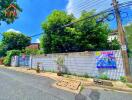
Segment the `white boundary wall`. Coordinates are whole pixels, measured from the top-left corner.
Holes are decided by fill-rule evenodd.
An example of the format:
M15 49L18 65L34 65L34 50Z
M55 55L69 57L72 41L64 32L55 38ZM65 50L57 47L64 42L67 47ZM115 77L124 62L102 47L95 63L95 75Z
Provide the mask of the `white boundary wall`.
M57 58L61 55L64 56L65 61L64 64L66 68L68 73L83 75L87 73L89 76L98 77L103 74L109 75L107 76L111 79L116 79L116 80L120 78L120 76L125 76L125 72L123 67L123 63L122 59L121 52L120 50L115 50L117 51L112 51L115 53L116 63L117 68L115 69L107 69L109 68L105 69L100 69L96 68L96 57L95 53L97 52L85 52L69 53L65 53L51 54L36 56L32 56L30 59L29 63L30 67L35 68L36 68L37 64L37 62L40 62L41 64L41 70L54 71L58 70L57 69L57 65L56 62Z

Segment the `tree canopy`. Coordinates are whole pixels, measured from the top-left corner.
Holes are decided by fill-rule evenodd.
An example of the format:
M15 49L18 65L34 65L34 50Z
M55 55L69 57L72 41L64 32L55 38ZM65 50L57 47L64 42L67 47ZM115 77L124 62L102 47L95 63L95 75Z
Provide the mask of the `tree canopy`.
M30 45L31 38L26 36L25 35L21 33L11 32L4 32L3 35L2 43L5 45L7 50L14 50L12 49L16 50L20 50L24 48L29 45Z
M41 45L44 49L44 52L47 53L56 53L71 52L75 52L96 50L102 50L113 49L112 43L108 42L108 36L111 31L108 26L107 24L103 23L104 22L97 23L98 16L89 19L86 17L91 16L95 13L93 11L89 12L83 12L80 18L76 18L72 15L68 15L64 12L55 10L47 17L47 20L42 23L42 29L44 30L44 34L42 38L41 36ZM67 27L61 27L67 24L71 23L74 21L79 21L77 20L82 20L74 24ZM114 48L114 49L118 49L116 48ZM86 19L84 20L81 19ZM109 45L110 44L112 45Z
M132 24L131 24L127 26L125 26L126 35L127 39L126 37L127 40L127 42L129 53L129 54L132 58Z
M9 24L13 22L14 22L15 19L18 18L18 11L21 12L22 10L17 3L16 0L0 0L0 22L3 21ZM10 5L11 4L13 4L16 8L17 12L17 16L6 16L5 11ZM13 8L9 9L11 12L12 9Z
M30 45L31 39L30 37L26 36L25 35L21 33L11 32L4 32L3 34L3 38L0 45L1 45L0 48L0 52L1 50L0 54L1 56L5 54L7 52L5 51L14 50L20 50L25 49L26 46Z
M64 52L66 50L66 46L65 45L66 41L68 41L68 36L70 40L70 37L69 36L71 32L69 34L69 30L68 32L65 28L62 28L62 26L69 23L74 20L74 17L72 15L68 15L64 12L62 11L56 11L58 10L53 11L53 12L50 16L49 15L46 21L42 23L42 27L44 30L44 34L45 32L43 40L41 40L41 43L42 45L40 46L44 45L43 48L44 46L44 50L46 53L57 52ZM44 44L42 44L43 43L42 41L44 40Z

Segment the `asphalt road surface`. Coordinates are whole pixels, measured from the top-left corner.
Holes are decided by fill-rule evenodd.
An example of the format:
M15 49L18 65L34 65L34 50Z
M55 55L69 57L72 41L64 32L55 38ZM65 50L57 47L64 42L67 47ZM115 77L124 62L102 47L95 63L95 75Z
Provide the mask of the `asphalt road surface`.
M132 100L132 94L122 93L110 91L99 90L95 90L87 89L83 90L81 94L76 94L59 89L52 87L52 85L55 81L51 79L45 77L41 77L39 76L22 73L14 71L8 69L0 68L0 100Z

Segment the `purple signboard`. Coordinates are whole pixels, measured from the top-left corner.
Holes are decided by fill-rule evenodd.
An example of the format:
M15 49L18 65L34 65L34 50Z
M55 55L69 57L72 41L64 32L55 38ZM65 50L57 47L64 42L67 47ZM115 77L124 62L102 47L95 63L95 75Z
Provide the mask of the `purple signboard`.
M116 62L115 55L113 51L103 51L99 52L96 52L96 67L99 68L114 68L115 70L116 66Z

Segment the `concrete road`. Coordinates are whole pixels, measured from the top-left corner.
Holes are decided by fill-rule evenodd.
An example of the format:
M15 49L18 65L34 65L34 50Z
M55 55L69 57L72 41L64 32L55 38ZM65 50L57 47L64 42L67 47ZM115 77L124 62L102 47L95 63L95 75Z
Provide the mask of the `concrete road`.
M132 93L126 93L113 91L103 90L104 89L96 90L92 90L88 88L84 90L83 90L81 94L83 95L81 96L85 96L86 100L132 100Z
M58 89L52 87L52 85L55 81L48 78L42 77L37 76L23 73L18 72L6 69L0 68L0 100L75 100L75 94Z
M0 68L0 100L132 100L132 94L120 93L111 91L97 90L86 89L82 91L82 93L77 95L73 93L72 93L62 90L52 87L52 85L55 81L51 79L44 77L37 76L23 73L18 72L14 71L8 69Z

